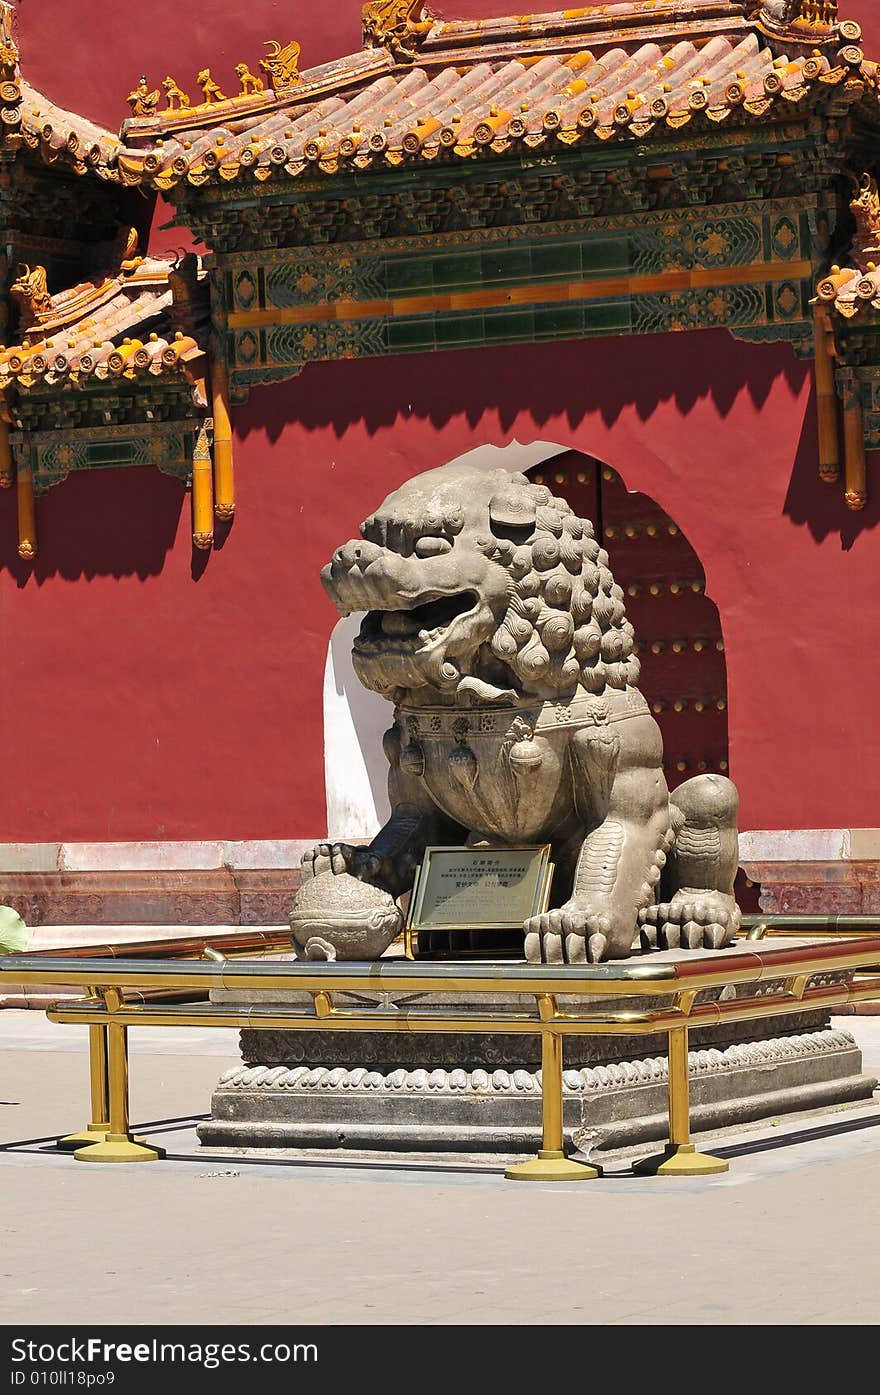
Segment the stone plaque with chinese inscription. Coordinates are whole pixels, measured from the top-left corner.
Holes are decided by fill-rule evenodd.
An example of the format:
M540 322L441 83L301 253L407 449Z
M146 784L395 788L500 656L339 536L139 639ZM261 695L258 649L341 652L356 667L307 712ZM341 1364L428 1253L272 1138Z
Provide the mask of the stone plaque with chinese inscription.
M487 847L471 849L460 847L428 847L413 890L410 929L517 929L527 919L545 909L550 881L549 845L523 847Z

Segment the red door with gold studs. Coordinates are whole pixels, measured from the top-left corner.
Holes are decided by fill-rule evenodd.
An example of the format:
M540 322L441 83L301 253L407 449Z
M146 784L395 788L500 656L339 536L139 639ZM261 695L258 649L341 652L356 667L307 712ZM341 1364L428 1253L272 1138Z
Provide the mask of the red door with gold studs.
M641 662L640 688L650 705L663 734L665 775L670 789L701 772L729 773L726 666L720 617L715 603L706 595L704 570L697 555L677 525L648 495L628 491L617 471L577 452L565 452L530 473L531 478L566 499L579 516L592 519L598 541L609 552L611 572L625 593L627 614L635 630L636 649ZM757 909L757 891L740 873L736 895L744 909Z

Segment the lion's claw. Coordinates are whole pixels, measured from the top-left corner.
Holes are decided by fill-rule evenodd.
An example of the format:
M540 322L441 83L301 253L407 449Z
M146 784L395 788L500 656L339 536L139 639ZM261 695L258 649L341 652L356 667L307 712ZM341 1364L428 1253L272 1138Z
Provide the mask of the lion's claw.
M585 963L587 958L587 948L584 936L576 933L569 933L566 937L565 946L566 958L569 963Z
M564 962L563 941L561 934L551 931L543 936L543 958L549 964L559 964Z

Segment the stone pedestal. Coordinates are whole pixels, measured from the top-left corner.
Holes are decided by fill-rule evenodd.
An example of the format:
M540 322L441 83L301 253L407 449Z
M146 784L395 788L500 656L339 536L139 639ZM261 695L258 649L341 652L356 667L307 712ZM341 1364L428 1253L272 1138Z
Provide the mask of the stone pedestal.
M370 1149L393 1153L534 1153L541 1140L540 1044L538 1036L310 1031L246 1030L241 1033L242 1064L224 1073L213 1095L211 1119L197 1128L203 1144L249 1148ZM860 1051L851 1035L831 1025L826 1011L808 1011L751 1022L693 1029L690 1042L692 1128L721 1128L767 1118L870 1100L877 1081L863 1075ZM564 1048L564 1126L569 1142L596 1157L638 1144L663 1141L668 1134L666 1036L567 1037ZM338 995L339 1006L406 1006L407 994ZM512 994L491 997L492 1010L522 1011L534 1001ZM431 996L431 1002L459 1015L474 1010L473 1001ZM231 1005L270 1001L257 994L223 992L215 997ZM290 993L284 1004L311 1004L307 995ZM623 1005L604 998L590 1001L594 1010ZM652 962L677 957L681 952L651 955ZM669 1000L642 999L644 1007ZM568 1001L584 1010L585 999Z
M880 829L813 829L744 832L739 835L740 862L747 876L761 887L760 909L769 914L821 914L836 915L880 913Z
M3 901L13 906L31 927L48 926L81 927L146 925L158 927L284 925L301 880L300 857L313 843L300 841L205 842L171 842L48 844L0 844L0 873L3 877ZM67 943L83 943L82 932L72 934Z

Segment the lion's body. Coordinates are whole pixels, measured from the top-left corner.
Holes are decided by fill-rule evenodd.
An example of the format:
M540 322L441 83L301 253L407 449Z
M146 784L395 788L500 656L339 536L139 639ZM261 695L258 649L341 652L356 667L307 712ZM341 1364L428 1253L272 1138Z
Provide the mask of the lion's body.
M420 779L436 807L476 837L511 842L562 844L602 815L597 789L583 784L572 743L611 735L619 740L616 769L642 769L647 781L662 779L662 748L659 730L641 693L630 687L607 701L578 692L570 703L544 704L508 710L494 708L470 709L466 714L441 708L397 708L396 729L404 752L418 745L424 766Z
M622 597L589 521L578 520L566 503L520 476L447 467L409 481L362 528L363 538L340 547L322 579L340 611L368 611L353 653L360 680L396 702L395 722L385 739L393 817L367 850L324 845L309 862L311 871L328 861L398 893L406 889L427 844L444 842L551 843L556 866L555 905L525 925L527 958L578 961L627 956L638 933L659 933L661 943L724 944L735 933L736 791L724 777L706 776L687 782L671 802L663 773L661 735L637 686L639 667Z

